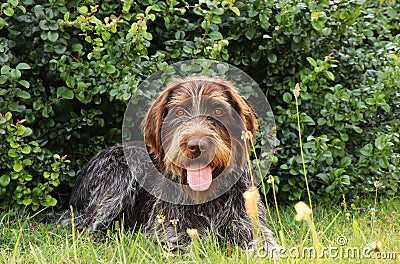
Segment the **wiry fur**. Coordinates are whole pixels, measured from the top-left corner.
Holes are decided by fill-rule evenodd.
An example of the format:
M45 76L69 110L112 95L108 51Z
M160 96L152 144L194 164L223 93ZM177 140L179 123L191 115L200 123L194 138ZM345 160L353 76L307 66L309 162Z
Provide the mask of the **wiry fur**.
M169 242L175 245L179 245L188 240L186 228L196 228L201 235L212 234L222 240L232 240L242 245L255 243L252 224L245 210L243 193L251 187L250 177L245 160L246 155L239 132L246 130L255 134L257 127L257 121L253 111L246 101L241 98L231 83L224 80L200 77L176 80L165 89L152 105L143 122L146 146L130 145L118 145L104 150L94 156L82 170L72 194L70 204L74 208L76 217L75 221L78 228L95 230L108 225L114 220L123 219L125 224L129 226L143 225L147 236L156 235L161 242ZM214 200L192 205L174 204L155 198L140 186L137 179L142 179L155 165L165 177L182 184L186 184L185 168L180 167L186 160L197 156L192 151L187 151L187 141L200 133L209 139L209 144L215 154L210 164L214 167L213 178L229 165L230 169L224 177L232 177L238 180L228 191ZM228 105L236 111L242 122L234 131L232 136L227 138L228 131L217 124L217 120L205 117L204 104L200 104L201 96L207 96L222 105ZM267 226L265 205L258 201L261 236L270 253L278 246ZM200 112L179 122L169 113L187 99L190 99L192 108ZM162 192L164 187L163 181L153 182L153 188ZM161 228L157 220L157 215L165 216L164 229ZM124 154L124 150L129 153L129 166ZM169 220L178 219L176 228ZM161 129L164 122L165 130L164 138ZM231 114L226 113L227 118L233 118ZM228 124L237 122L228 120ZM223 112L230 112L229 107ZM147 158L150 152L152 159ZM167 142L162 145L162 139ZM165 158L170 155L170 159Z

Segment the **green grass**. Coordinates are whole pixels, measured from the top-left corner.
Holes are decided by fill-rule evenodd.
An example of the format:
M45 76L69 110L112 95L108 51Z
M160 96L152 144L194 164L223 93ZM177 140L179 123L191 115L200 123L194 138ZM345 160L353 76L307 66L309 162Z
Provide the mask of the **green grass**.
M201 236L200 240L189 245L187 251L170 253L157 243L147 240L141 232L135 233L130 230L116 227L101 236L94 236L87 233L75 233L72 228L63 228L58 225L40 223L26 215L15 215L11 213L2 213L0 219L0 263L171 263L253 263L257 261L261 263L268 263L267 259L250 256L247 251L228 243L217 243L215 239ZM376 204L372 199L361 199L352 206L315 206L313 211L315 223L321 245L321 250L326 250L325 258L319 261L308 258L299 258L297 263L385 263L395 263L400 260L380 260L366 259L363 255L364 248L369 249L371 243L377 239L383 244L382 252L400 252L400 198L379 200L374 214L370 209ZM279 207L284 232L285 242L288 258L282 257L280 263L296 263L296 258L291 257L297 252L302 252L306 246L306 253L313 244L307 223L294 221L295 212L292 206ZM359 249L360 257L350 258L343 255L349 249ZM272 211L275 227L279 228L276 212ZM338 239L344 239L348 242L342 246L338 245ZM358 208L364 208L366 212L359 212ZM272 223L270 229L275 229ZM327 248L331 250L330 255Z

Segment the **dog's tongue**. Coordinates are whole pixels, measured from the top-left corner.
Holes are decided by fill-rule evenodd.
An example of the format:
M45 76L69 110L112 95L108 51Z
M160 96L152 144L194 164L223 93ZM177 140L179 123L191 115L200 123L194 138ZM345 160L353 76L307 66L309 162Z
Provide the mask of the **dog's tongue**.
M203 191L207 190L210 186L212 182L212 170L210 166L206 166L201 168L195 168L192 166L189 168L187 168L187 180L190 188L195 191Z

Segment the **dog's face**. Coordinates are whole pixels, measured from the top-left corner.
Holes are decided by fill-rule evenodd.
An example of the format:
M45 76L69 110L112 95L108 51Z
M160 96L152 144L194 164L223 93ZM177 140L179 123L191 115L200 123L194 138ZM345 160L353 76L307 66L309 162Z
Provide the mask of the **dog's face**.
M234 165L242 167L246 160L245 143L242 137L242 132L250 131L252 135L251 142L259 125L251 107L238 93L232 84L227 80L203 77L192 77L183 79L176 79L164 90L151 106L142 124L146 143L150 148L150 152L155 155L161 170L165 172L164 175L171 175L171 179L176 180L182 184L188 184L193 191L206 191L211 185L213 180L225 170L229 170Z

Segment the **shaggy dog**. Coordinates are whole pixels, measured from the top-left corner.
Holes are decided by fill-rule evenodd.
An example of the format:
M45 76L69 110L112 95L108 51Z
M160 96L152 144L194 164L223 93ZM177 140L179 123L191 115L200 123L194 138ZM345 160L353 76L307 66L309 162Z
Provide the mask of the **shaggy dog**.
M175 79L165 88L151 106L142 123L145 144L134 142L105 149L93 157L83 169L77 181L71 197L70 204L75 212L77 228L93 230L109 226L112 221L120 219L127 226L144 226L145 233L149 236L156 235L161 242L176 245L188 240L187 229L196 229L201 236L209 233L221 240L230 240L250 247L255 244L254 226L246 212L243 193L253 186L247 164L248 150L259 124L252 108L239 94L233 84L223 79L204 77L189 77L182 79ZM265 204L257 200L259 229L258 236L262 238L264 247L270 252L279 247L267 225ZM158 199L165 194L175 200ZM150 174L158 174L163 177L154 177ZM151 188L143 188L144 184Z

